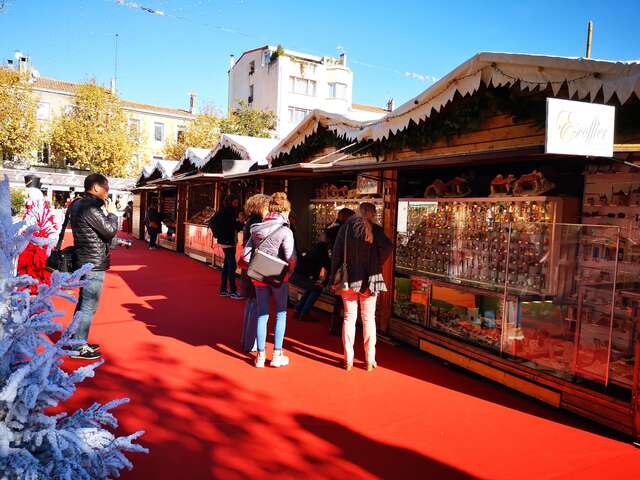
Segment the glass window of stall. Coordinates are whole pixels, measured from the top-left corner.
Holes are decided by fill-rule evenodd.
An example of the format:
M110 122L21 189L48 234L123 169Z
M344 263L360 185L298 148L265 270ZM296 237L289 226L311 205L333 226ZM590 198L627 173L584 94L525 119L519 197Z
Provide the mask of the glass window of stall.
M434 172L400 172L394 314L398 318L492 351L536 370L628 399L633 377L635 339L640 297L640 253L638 229L640 214L640 176L619 171L613 172L551 158L536 165L485 166L466 176L464 171L452 169L446 179L439 179ZM536 185L547 186L537 192Z

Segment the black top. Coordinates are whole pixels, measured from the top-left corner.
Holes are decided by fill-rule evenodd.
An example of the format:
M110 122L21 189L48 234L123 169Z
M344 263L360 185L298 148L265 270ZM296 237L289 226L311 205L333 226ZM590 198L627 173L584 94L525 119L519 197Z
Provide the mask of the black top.
M329 254L329 245L323 242L319 242L305 255L298 258L298 262L295 271L298 274L316 281L319 279L322 268L326 268L327 273L326 281L330 276L328 274L331 268L331 260Z
M77 268L87 263L92 263L95 271L106 271L110 265L110 242L117 232L118 220L115 214L104 215L102 208L104 202L97 197L87 193L83 198L74 201L69 208L69 221L72 227L74 242L74 267Z
M336 239L332 253L332 271L335 276L344 261L345 237L346 235L346 253L347 269L350 289L361 294L367 291L371 293L386 292L387 288L382 275L382 265L392 253L393 245L379 225L373 223L373 243L368 243L362 238L356 238L354 224L361 220L356 216L352 216L340 229Z
M218 244L222 245L235 246L237 242L237 233L243 229L243 225L237 219L238 213L237 209L231 206L225 206L218 211L213 217L210 222L210 227L214 236L216 239Z

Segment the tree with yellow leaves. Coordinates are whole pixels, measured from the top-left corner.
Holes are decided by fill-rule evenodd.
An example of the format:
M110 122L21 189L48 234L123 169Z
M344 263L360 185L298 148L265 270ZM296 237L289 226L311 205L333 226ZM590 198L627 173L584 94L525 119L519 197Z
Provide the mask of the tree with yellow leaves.
M127 118L119 98L106 89L91 83L78 85L74 97L74 105L66 114L57 118L54 122L51 134L51 151L56 163L64 163L68 166L87 169L106 175L120 177L127 174L137 143L129 130Z
M213 148L218 140L220 135L220 129L221 119L212 108L210 108L197 115L195 119L187 125L183 135L180 135L176 141L168 141L165 145L163 151L165 158L177 160L181 158L188 147L207 148Z
M176 141L167 143L164 149L164 154L167 159L180 159L188 147L207 148L214 148L219 138L220 134L225 133L268 138L276 126L276 117L273 112L251 108L246 102L241 102L239 106L231 112L227 118L221 118L213 108L209 107L199 114L187 127L183 136Z
M13 160L20 157L31 157L40 145L40 137L36 119L37 104L27 75L8 69L0 68L0 150L1 160Z

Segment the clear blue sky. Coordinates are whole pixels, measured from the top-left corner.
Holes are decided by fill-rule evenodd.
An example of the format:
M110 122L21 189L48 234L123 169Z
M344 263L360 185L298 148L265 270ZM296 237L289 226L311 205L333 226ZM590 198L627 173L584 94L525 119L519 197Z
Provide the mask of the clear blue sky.
M17 49L30 55L42 75L72 81L82 81L94 76L101 83L108 83L114 69L114 34L119 33L119 91L124 98L163 106L186 107L189 90L197 91L200 101L212 102L224 111L227 101L227 72L229 56L268 43L320 55L337 55L341 47L348 53L350 65L354 72L354 101L382 105L392 96L399 105L427 88L431 82L405 76L404 72L440 78L479 51L503 51L578 56L584 55L588 19L595 21L592 57L608 59L640 59L640 38L638 32L640 0L612 1L497 1L341 0L308 1L303 0L135 0L9 0L9 6L0 16L0 57L10 58ZM164 16L146 12L135 5L165 12Z

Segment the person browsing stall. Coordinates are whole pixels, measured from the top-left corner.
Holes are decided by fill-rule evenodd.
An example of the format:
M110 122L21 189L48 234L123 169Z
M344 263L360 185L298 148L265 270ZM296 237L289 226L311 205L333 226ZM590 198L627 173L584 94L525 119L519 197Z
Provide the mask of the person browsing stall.
M251 227L251 237L244 249L243 258L252 258L256 250L287 263L289 272L295 269L296 257L293 234L288 225L288 216L292 208L285 192L278 192L273 195L269 205L269 212L262 222L256 224ZM273 296L276 304L276 317L273 355L270 363L271 367L281 367L289 364L289 358L283 354L283 343L286 326L288 295L288 282L286 276L277 286L253 280L256 292L257 304L257 353L255 359L255 366L262 369L265 365L267 328L269 313L270 296Z

